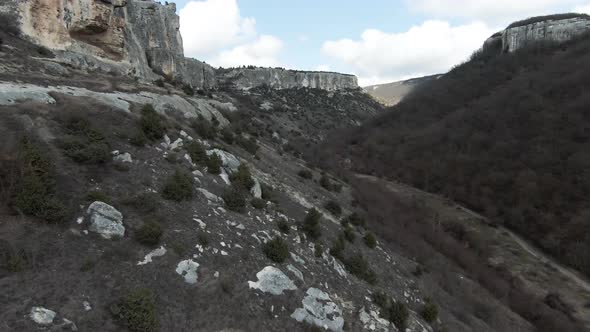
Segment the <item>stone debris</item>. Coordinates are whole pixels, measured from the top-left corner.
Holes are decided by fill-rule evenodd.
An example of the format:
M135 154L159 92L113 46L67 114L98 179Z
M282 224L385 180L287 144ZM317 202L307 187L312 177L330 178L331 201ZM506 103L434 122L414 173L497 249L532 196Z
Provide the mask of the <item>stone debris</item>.
M204 176L202 172L198 170L195 170L191 173L195 176L202 177Z
M206 152L208 156L210 156L214 154L216 154L221 158L222 162L222 166L227 172L228 173L232 173L237 171L240 165L240 162L238 158L237 158L232 154L226 151L218 149L211 149Z
M155 257L159 257L163 256L166 252L167 250L162 246L156 249L155 249L146 255L143 261L137 263L139 264L136 265L144 265L152 262L152 258Z
M295 284L280 270L272 266L267 266L256 274L258 281L256 282L252 281L248 281L249 288L257 289L263 292L268 293L275 295L281 295L286 290L296 290L297 288Z
M200 228L204 230L206 227L206 225L201 219L197 218L193 218L194 221L198 223Z
M328 294L316 288L309 288L306 293L306 295L302 301L303 307L295 310L291 316L291 317L299 322L306 322L331 331L342 331L344 320L341 309L333 302Z
M116 150L112 152L113 158L114 161L131 163L133 162L131 154L127 152L122 154L117 150Z
M290 271L298 278L302 281L304 281L304 277L302 272L298 269L292 265L290 263L287 267L288 270Z
M87 301L83 301L83 303L82 304L85 311L91 311L92 309L92 308L91 304Z
M384 332L388 332L390 323L389 321L380 317L378 313L374 310L367 312L364 306L360 311L359 318L364 328L371 331Z
M291 253L291 258L296 262L302 265L305 265L305 261L300 257L297 255L293 253Z
M56 314L57 313L53 311L42 307L32 307L29 317L36 323L40 325L47 325L52 324L55 318Z
M98 233L105 239L110 239L114 237L123 237L125 232L125 228L122 223L123 219L123 215L113 207L103 202L95 201L87 208L87 214L90 215L90 220L91 224L89 228L90 231Z
M254 181L254 185L251 189L250 192L254 198L261 198L262 196L262 190L260 182L254 177L252 177Z
M191 259L187 259L178 263L176 270L176 273L183 277L186 283L193 284L197 283L198 277L197 271L199 264L195 262Z
M225 203L224 202L223 199L203 188L197 188L197 192L198 191L205 196L205 198L214 203L221 204Z
M174 141L174 142L170 144L169 149L174 151L182 147L183 145L183 140L180 138Z

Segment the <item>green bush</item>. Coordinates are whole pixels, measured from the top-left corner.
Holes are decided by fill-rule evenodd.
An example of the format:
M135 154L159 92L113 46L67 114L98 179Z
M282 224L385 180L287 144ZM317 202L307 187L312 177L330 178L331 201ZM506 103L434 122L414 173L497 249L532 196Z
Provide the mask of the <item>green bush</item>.
M144 214L156 211L159 206L159 200L157 194L151 193L141 193L129 198L124 199L122 202L125 205L133 207L137 211Z
M343 233L346 240L352 243L354 243L356 236L354 229L350 226L346 226L348 227L344 227Z
M233 144L235 140L235 136L234 135L230 129L226 127L227 128L222 129L221 134L221 139L228 144Z
M156 221L149 221L144 223L142 227L136 232L136 238L139 243L150 246L154 246L158 244L163 233L160 223Z
M91 203L97 201L103 202L109 204L111 204L111 199L109 195L101 191L95 190L96 191L91 191L87 193L85 198L88 203Z
M366 223L365 219L359 214L359 213L355 212L345 217L341 222L342 225L345 226L345 224L351 224L358 227L358 226L365 227Z
M302 169L297 173L299 177L306 179L311 179L313 178L313 174L310 170L304 169Z
M203 232L200 232L197 236L197 241L201 246L206 247L209 245L209 239L207 233Z
M26 137L21 140L19 147L19 161L18 159L20 177L17 182L16 188L12 200L12 205L21 212L27 215L44 219L50 222L56 222L64 220L68 214L65 205L55 196L55 179L54 170L48 157L44 154L39 146Z
M344 259L343 263L344 263L345 267L349 272L357 277L366 281L371 284L375 284L377 280L375 272L370 268L368 263L365 259L361 254L356 254L348 258Z
M144 288L133 291L128 294L117 303L112 305L110 309L112 314L124 325L131 331L138 332L156 332L159 328L159 322L157 317L156 308L155 297L152 291Z
M217 131L215 127L207 120L201 115L199 115L198 119L193 121L191 124L192 126L200 137L204 139L214 139L216 136Z
M177 164L181 162L181 158L180 160L178 156L175 152L168 152L165 157L165 160L172 164Z
M378 306L383 309L384 308L388 308L390 303L389 302L388 296L382 291L377 291L373 293L372 298L373 302Z
M87 272L93 269L96 265L96 261L92 259L87 258L80 267L80 271L83 272Z
M321 233L320 222L321 216L320 212L313 208L308 211L308 212L303 222L302 230L312 239L317 239L321 237Z
M167 127L167 122L165 118L161 115L157 113L151 104L145 104L141 111L140 128L147 139L152 140L158 140L163 138L166 133Z
M366 232L364 238L364 242L368 248L375 249L377 244L377 242L374 234L370 232Z
M404 303L396 301L392 301L386 312L386 319L394 323L395 326L402 332L406 330L408 324L409 312L407 307Z
M344 252L346 245L345 240L343 236L338 236L333 242L331 247L329 251L330 255L341 261L345 260L344 259Z
M220 156L218 156L215 152L208 157L206 162L207 170L210 174L219 175L221 172L221 168L223 164L223 162Z
M288 246L284 240L279 237L275 237L274 239L269 241L263 245L263 251L269 259L271 259L273 262L280 263L284 262L289 256L289 250Z
M242 163L236 172L230 175L230 179L232 186L236 188L244 191L249 192L251 188L255 185L255 182L251 175L250 169L246 164Z
M276 203L276 201L274 198L274 192L272 187L266 184L262 183L261 184L261 189L262 193L261 197L266 200L268 201L272 201Z
M323 174L320 179L320 185L327 190L329 190L329 192L332 188L332 185L330 180L328 176L325 174Z
M184 84L182 88L183 92L187 95L190 96L194 96L194 90L191 85L185 84Z
M238 145L251 154L254 155L256 154L259 148L259 147L255 138L251 136L249 139L246 139L241 136L240 135L237 139L237 141Z
M71 136L66 136L58 140L58 146L65 152L63 153L74 161L79 163L96 164L105 163L112 159L109 146L106 142L88 140L86 137Z
M177 201L190 200L193 196L193 185L194 181L192 177L188 174L177 169L174 174L167 179L162 190L162 195L165 199L170 200Z
M331 200L327 202L326 202L324 206L326 210L327 210L332 214L335 216L340 216L342 212L342 209L338 202L334 201L335 200Z
M192 162L198 165L206 166L209 158L203 145L197 141L195 140L194 140L187 145L186 144L186 149L188 153L191 158Z
M320 243L316 243L314 247L314 256L317 258L321 258L323 254L323 245Z
M428 323L432 323L437 319L438 315L438 306L434 303L433 303L431 299L426 299L426 302L423 307L420 313L424 320L428 322Z
M253 198L251 201L251 205L256 209L260 210L265 208L266 206L266 201L260 198Z
M289 234L290 230L290 226L288 222L284 219L280 218L279 219L277 222L278 229L283 233L285 234Z
M246 205L246 200L243 191L233 187L228 190L223 194L222 198L224 199L226 207L231 211L240 212L244 212Z

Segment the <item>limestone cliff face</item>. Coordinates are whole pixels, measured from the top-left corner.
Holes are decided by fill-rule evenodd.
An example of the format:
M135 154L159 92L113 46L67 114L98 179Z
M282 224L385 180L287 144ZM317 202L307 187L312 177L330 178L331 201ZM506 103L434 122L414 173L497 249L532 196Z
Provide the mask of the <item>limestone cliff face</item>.
M236 68L234 69L220 71L219 76L220 83L233 84L240 89L248 89L259 86L265 85L275 89L283 89L303 87L314 88L328 90L354 89L358 88L357 76L344 74L328 72L313 72L289 70L278 68Z
M18 16L20 21L22 34L35 43L54 50L59 60L70 65L90 71L94 70L134 76L146 81L152 81L164 77L190 85L196 88L213 88L221 84L230 84L242 89L265 85L278 89L298 87L307 87L331 90L357 88L356 76L319 72L305 72L268 68L221 70L217 71L212 67L199 60L184 58L182 37L179 30L180 26L175 4L161 4L152 0L6 0L0 6L0 12Z
M485 42L484 47L487 47L501 40L502 48L502 52L513 52L530 44L530 43L542 41L563 42L567 41L577 36L590 32L590 18L582 15L578 17L574 17L559 19L552 19L542 20L535 22L509 27L500 33L494 35Z

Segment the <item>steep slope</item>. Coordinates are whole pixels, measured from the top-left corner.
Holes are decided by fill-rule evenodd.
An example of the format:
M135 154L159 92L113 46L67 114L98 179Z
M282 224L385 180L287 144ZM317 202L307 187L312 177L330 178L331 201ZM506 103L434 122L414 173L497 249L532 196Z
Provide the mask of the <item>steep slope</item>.
M427 76L389 83L368 86L363 88L364 91L383 104L387 106L393 106L397 104L405 97L411 93L423 84L437 78L442 75L433 75L431 76Z
M590 183L588 144L590 139L590 113L586 110L590 100L586 88L590 83L588 76L584 74L589 67L590 40L585 36L560 44L532 44L511 54L502 54L501 49L488 46L475 54L471 59L437 80L427 84L385 114L361 127L339 134L324 148L358 172L378 175L407 183L430 192L439 193L484 214L494 222L504 224L560 260L590 276L588 222Z

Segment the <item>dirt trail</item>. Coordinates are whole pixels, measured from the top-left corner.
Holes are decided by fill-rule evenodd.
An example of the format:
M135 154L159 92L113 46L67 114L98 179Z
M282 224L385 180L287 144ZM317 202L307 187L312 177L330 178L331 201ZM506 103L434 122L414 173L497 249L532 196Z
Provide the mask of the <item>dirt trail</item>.
M528 281L535 289L543 291L557 291L572 304L577 313L573 315L590 327L590 309L586 307L590 300L590 281L578 272L558 262L554 259L517 234L502 226L494 228L495 234L504 234L504 236L495 238L505 242L496 247L501 257L508 257L518 264L511 266L511 271ZM479 221L481 225L492 224L487 218L467 208L454 203L449 204L445 198L399 183L384 180L374 176L357 174L357 178L363 179L372 182L381 182L391 191L403 196L428 200L435 209L444 209L446 214L458 220L466 220ZM547 275L541 278L535 275L531 276L526 273L526 269L518 265L526 266L529 270L546 271ZM511 249L515 249L519 252L515 256ZM466 214L470 218L465 218Z

